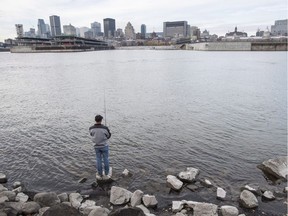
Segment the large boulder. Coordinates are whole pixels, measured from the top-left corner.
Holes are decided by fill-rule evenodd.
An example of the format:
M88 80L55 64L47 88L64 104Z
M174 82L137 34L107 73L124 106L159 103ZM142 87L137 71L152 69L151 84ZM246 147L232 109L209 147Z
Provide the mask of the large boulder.
M170 175L168 175L167 178L167 183L168 187L170 187L172 189L177 191L181 189L183 185L183 182L179 180L176 176Z
M110 213L109 216L145 216L144 212L139 208L135 207L132 207L128 208L123 208L117 209L117 210Z
M31 201L33 202L27 202L23 204L22 211L25 215L33 214L38 213L41 207L40 206L37 202Z
M217 209L218 211L218 206L214 204L208 203L198 202L190 201L186 201L186 205L191 208L193 209L193 216L218 216Z
M258 207L258 201L255 195L251 192L247 190L243 190L240 195L240 203L243 207L247 208L251 209L249 208L254 208Z
M72 193L69 195L69 199L72 206L77 209L81 206L81 202L83 201L83 196L82 198L81 194L77 193Z
M221 206L220 211L221 209L222 216L238 216L239 212L239 211L236 207L232 206L224 205L226 206Z
M150 208L148 207L153 207L157 206L158 202L155 196L149 195L144 195L142 199L143 200L143 204L147 207Z
M132 194L131 198L131 202L130 203L132 207L134 207L141 204L142 198L144 194L141 190L137 190Z
M60 202L59 198L58 198L56 193L52 192L43 192L41 193L37 193L34 197L34 201L39 203L41 207L50 207L60 203Z
M51 207L47 210L44 212L43 216L75 216L83 216L74 208L69 206L62 203L61 204L57 204Z
M88 216L108 216L108 215L110 211L106 208L98 207L100 208L96 208L91 211Z
M281 157L274 159L270 159L266 161L262 162L262 164L258 167L265 173L267 173L279 179L283 178L287 178L288 172L287 162L288 156L283 156L285 157Z
M114 205L120 205L125 204L129 202L132 195L133 194L129 191L123 188L115 186L112 186L111 191L110 198L110 202Z
M195 168L189 167L185 170L187 171L183 171L178 174L179 179L186 182L191 182L195 181L196 178L199 173L199 170Z
M0 197L4 196L8 197L9 201L15 201L16 195L16 193L12 191L4 191L0 192Z

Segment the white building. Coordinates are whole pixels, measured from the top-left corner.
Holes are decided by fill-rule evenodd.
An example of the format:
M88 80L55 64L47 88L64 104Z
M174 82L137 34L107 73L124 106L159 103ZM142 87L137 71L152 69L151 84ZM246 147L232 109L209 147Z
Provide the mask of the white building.
M68 25L63 25L64 36L65 35L72 36L76 36L76 28L70 24Z
M129 22L128 22L125 28L125 38L128 39L136 39L136 35L133 27L131 23Z
M283 20L276 20L274 25L271 26L271 34L274 36L287 36L287 19Z

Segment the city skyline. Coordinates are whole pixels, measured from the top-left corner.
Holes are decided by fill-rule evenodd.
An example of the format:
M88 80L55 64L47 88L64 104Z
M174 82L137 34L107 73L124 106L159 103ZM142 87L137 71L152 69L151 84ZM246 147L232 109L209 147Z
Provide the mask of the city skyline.
M147 0L144 2L137 2L130 0L98 0L94 1L90 0L52 0L48 1L40 0L30 0L18 2L15 0L2 0L2 6L0 10L0 41L9 38L16 38L15 24L23 24L24 31L28 31L31 27L37 29L37 25L38 19L44 19L45 23L49 23L49 17L54 14L61 17L61 28L65 25L71 24L76 27L89 27L92 22L98 22L102 24L102 33L103 31L103 19L108 18L116 19L116 28L124 29L128 22L131 22L136 32L141 32L141 24L145 24L147 28L147 32L163 32L163 22L176 21L187 21L190 25L199 27L202 31L206 29L214 34L223 35L229 31L233 31L236 26L242 31L255 35L258 28L265 30L268 25L269 29L275 20L283 19L287 19L287 4L286 0L258 0L250 1L246 0L229 2L222 0L204 0L200 2L194 2L186 0L181 2L174 0L165 1L161 0L157 1Z

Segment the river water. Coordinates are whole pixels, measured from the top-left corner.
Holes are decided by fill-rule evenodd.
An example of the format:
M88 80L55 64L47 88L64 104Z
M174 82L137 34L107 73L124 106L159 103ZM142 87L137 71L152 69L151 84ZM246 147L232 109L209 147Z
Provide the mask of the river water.
M107 124L112 132L110 147L110 160L115 176L120 176L125 167L134 175L127 180L127 186L131 191L142 189L145 193L158 194L164 206L169 204L170 200L190 196L188 190L177 194L167 194L165 183L167 174L176 174L190 166L200 169L200 177L209 179L216 185L225 189L228 195L235 204L239 196L240 187L249 184L267 185L283 190L284 184L273 186L256 166L265 160L287 154L287 52L210 52L139 50L115 50L107 51L76 53L22 54L0 53L0 159L1 169L9 178L9 183L20 179L30 191L46 191L67 192L76 190L84 186L77 183L80 178L87 177L86 187L93 181L95 174L95 155L87 128L94 123L94 115L99 114L104 115L104 94L106 101ZM283 201L268 203L262 203L259 207L265 210L284 211ZM198 200L215 201L200 192L197 196Z

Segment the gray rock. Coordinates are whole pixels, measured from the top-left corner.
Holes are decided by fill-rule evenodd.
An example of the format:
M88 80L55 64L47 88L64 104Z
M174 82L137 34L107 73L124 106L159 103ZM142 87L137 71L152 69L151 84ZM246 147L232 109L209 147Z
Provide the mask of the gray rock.
M12 190L13 192L18 193L22 192L22 186L20 186Z
M7 208L11 210L15 213L16 213L15 215L23 213L22 212L23 203L17 202L5 202L4 204L5 208Z
M43 216L81 216L81 213L79 212L74 208L69 206L62 203L61 204L57 204L51 207L47 210L44 212Z
M85 208L80 211L83 215L89 215L91 211L99 208L103 208L100 206L95 206L97 205L93 206L90 206Z
M218 216L217 209L218 211L218 206L214 204L209 203L197 202L191 201L187 201L185 202L187 206L193 209L193 216Z
M131 199L131 206L133 207L137 206L141 204L142 198L144 194L141 190L137 190L132 194Z
M1 184L0 185L0 192L4 191L8 191L8 189Z
M151 195L144 195L142 199L144 205L149 208L149 207L153 207L157 206L158 202L155 196Z
M221 206L220 211L221 209L222 216L238 216L239 212L239 211L236 207L232 206L224 205L226 206Z
M23 185L22 184L20 181L17 181L13 183L13 187L14 189L19 187Z
M223 200L226 198L226 192L223 188L217 187L217 198Z
M196 178L199 173L199 170L195 168L189 167L185 170L187 171L183 171L178 174L179 179L186 182L191 182L195 181Z
M108 215L110 211L106 208L98 207L100 208L96 208L91 211L88 216L108 216Z
M112 186L111 191L110 198L110 202L114 205L120 205L125 204L129 202L132 195L133 194L129 191L123 188L115 186Z
M10 199L6 196L1 196L0 199L0 204L5 203L3 202L8 202L9 200Z
M15 201L16 195L16 193L12 191L4 191L0 192L0 197L4 196L8 197L9 201Z
M72 204L69 202L62 202L62 203L71 207L72 207Z
M288 187L285 187L283 191L285 193L287 193L288 191Z
M141 205L136 206L136 207L141 209L145 214L145 215L150 213L149 209L145 207L145 206L141 204Z
M251 192L247 190L243 190L240 195L240 203L243 207L247 208L251 209L249 208L254 208L258 207L258 201L255 195Z
M183 201L172 201L172 212L177 213L175 212L179 212L183 209L184 203Z
M60 199L58 198L56 193L52 192L44 192L40 193L37 193L34 197L34 201L39 203L41 207L51 207L60 203Z
M81 194L77 193L71 193L69 196L69 200L72 206L73 207L77 209L81 206L81 202L83 201L83 196L82 198Z
M7 216L7 215L4 211L3 213L0 209L0 216Z
M174 215L176 216L187 216L185 213L179 212Z
M69 201L68 194L66 193L62 193L58 195L57 195L61 203L62 202L68 202Z
M183 185L183 182L179 180L176 176L170 175L168 175L167 178L167 183L168 187L170 187L172 189L177 191L181 189Z
M271 191L265 191L263 195L262 195L264 199L269 200L275 200L275 197Z
M0 183L6 183L7 181L7 177L4 173L0 173Z
M186 186L188 189L194 192L198 190L199 188L200 187L194 184L190 184Z
M115 211L110 213L109 216L145 216L144 212L140 209L135 207L130 207L132 208L122 208L118 209Z
M19 193L18 193L15 199L15 201L24 203L28 201L29 197L29 196L21 192Z
M263 173L267 173L277 178L282 178L286 179L286 177L288 174L288 169L287 162L288 156L283 156L285 157L281 157L274 159L270 159L266 161L263 162L259 168L265 172Z
M39 213L38 216L43 216L44 212L45 212L51 207L44 207L39 209Z
M247 190L253 193L258 196L262 195L261 191L259 186L254 186L246 185L240 189L242 190L240 191Z
M33 202L28 202L24 203L22 208L22 212L27 215L30 214L38 213L40 208L41 208L39 204L36 202L31 201Z
M86 200L85 202L81 203L80 208L79 206L79 210L82 214L87 215L94 209L96 209L93 207L96 207L96 202L91 200Z

